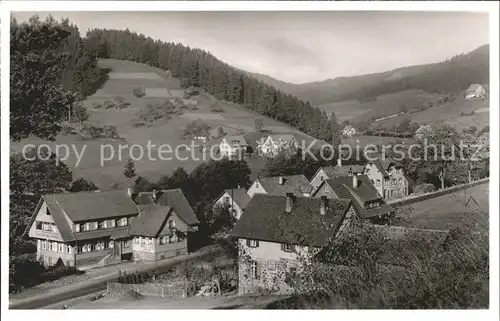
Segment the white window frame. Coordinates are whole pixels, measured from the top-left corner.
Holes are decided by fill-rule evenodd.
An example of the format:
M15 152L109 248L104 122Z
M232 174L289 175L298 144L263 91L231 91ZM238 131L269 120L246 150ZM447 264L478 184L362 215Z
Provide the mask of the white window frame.
M249 242L249 247L256 248L257 246L257 241L252 239L250 239Z
M75 232L80 232L81 230L81 225L79 223L75 223L77 224L74 224L75 230Z
M175 219L171 219L170 221L169 219L169 228L174 228L176 227L176 223Z
M58 233L58 229L56 225L55 224L51 224L51 228L52 232L57 233Z

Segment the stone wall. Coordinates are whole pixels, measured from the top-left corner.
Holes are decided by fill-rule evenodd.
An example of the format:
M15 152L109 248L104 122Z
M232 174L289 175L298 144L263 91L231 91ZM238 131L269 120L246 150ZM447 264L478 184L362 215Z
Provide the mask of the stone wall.
M257 274L254 278L252 274L252 262L247 260L240 260L238 270L238 294L240 295L250 293L272 293L279 294L290 293L292 290L289 285L285 282L288 274L291 268L297 267L297 261L289 260L268 260L258 259L253 262L257 262Z

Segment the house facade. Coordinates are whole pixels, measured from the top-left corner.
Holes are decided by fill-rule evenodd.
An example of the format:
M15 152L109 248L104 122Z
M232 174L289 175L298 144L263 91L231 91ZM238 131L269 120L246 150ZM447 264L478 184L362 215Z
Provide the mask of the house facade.
M355 175L362 174L364 173L364 165L342 165L341 159L338 159L337 166L333 166L323 167L319 168L317 172L314 175L310 182L311 185L316 189L321 185L324 180Z
M404 197L409 195L409 182L404 173L403 168L395 163L388 160L375 160L377 161L369 162L365 167L364 174L369 177L379 194L385 199L394 199Z
M296 139L294 135L288 134L282 135L270 135L266 137L262 137L258 142L257 149L257 153L261 156L273 158L277 156L280 153L286 153L291 155L296 153L299 146Z
M215 209L218 207L227 207L235 219L239 220L246 206L250 200L250 196L249 196L244 188L238 188L236 189L230 189L226 190L214 201L213 208Z
M247 149L248 145L246 141L243 136L225 136L221 141L219 147L220 154L229 157L238 155L242 155Z
M262 290L277 293L286 293L291 291L290 280L295 272L300 272L301 267L308 259L330 243L347 226L349 221L355 214L349 200L330 200L326 198L315 199L307 197L297 197L290 193L285 196L257 195L252 198L241 218L234 229L232 235L238 238L239 251L238 266L239 264L238 287L239 294L254 293Z
M466 99L470 100L475 99L480 99L485 97L486 95L486 91L484 87L480 84L471 84L467 90L466 89L465 98Z
M47 266L55 265L60 258L67 266L78 266L98 264L104 265L115 262L134 258L134 250L133 243L135 235L131 231L139 222L139 205L136 201L136 196L131 187L126 190L118 190L53 194L43 195L40 199L26 231L29 237L37 241L37 260ZM199 223L195 216L185 212L193 212L181 190L170 190L161 192L170 195L171 202L177 204L173 207L176 212L182 211L181 221L186 221L190 228L195 228ZM188 207L186 211L186 202Z

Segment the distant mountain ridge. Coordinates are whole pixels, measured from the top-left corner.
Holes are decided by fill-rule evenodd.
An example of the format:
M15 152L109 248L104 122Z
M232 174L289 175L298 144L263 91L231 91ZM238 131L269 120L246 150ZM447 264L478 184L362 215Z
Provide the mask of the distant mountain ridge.
M298 84L294 84L278 80L266 75L246 72L251 76L282 91L296 96L301 99L316 105L355 99L362 99L389 93L397 92L409 89L420 89L432 93L450 93L464 90L472 83L480 83L485 84L489 83L489 44L480 47L466 54L461 54L442 62L422 65L418 65L398 68L390 71L349 77L341 77L320 81Z

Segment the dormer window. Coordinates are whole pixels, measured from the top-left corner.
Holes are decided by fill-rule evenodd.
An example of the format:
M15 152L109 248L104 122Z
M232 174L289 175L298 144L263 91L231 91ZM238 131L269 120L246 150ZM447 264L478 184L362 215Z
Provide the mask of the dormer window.
M175 228L176 224L175 220L170 220L169 223L169 228Z

